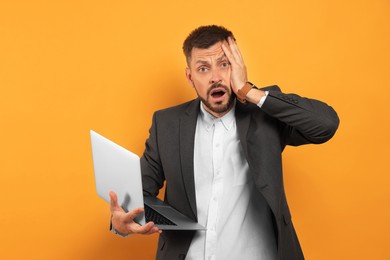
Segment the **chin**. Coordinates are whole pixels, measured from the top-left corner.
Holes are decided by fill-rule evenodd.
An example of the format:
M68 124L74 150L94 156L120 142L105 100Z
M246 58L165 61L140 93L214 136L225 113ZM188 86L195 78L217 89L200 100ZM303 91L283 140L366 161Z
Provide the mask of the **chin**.
M229 111L231 107L230 103L225 103L227 104L219 104L213 105L210 109L214 112L219 113L223 113Z

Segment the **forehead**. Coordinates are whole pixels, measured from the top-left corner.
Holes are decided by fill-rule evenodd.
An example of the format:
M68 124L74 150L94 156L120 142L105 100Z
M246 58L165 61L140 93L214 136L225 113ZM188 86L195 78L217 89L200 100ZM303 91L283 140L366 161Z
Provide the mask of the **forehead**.
M194 64L198 62L198 61L202 61L207 60L219 58L225 55L223 50L222 47L222 43L225 43L225 45L228 45L226 41L222 42L218 42L206 49L197 48L193 48L191 52L191 63Z

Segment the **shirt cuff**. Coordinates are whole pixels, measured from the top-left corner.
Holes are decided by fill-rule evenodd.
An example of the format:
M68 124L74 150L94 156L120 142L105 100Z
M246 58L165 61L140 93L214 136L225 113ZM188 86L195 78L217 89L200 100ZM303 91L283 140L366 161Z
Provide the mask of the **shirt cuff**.
M124 238L129 236L129 234L124 234L118 231L114 228L112 228L111 231L113 234L116 234L120 236L124 237Z
M261 108L265 101L268 95L269 91L265 91L265 95L262 97L257 105L257 106Z
M127 237L130 235L128 234L124 234L118 231L113 227L112 222L110 219L110 231L114 234L115 234L119 235L123 237Z

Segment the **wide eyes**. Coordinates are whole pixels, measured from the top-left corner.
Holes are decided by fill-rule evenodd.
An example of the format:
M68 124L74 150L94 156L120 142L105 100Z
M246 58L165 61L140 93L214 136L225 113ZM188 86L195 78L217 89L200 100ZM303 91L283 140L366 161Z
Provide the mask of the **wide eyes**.
M202 66L198 68L197 71L203 73L205 73L209 71L211 69L207 66ZM219 65L220 68L224 69L229 68L230 64L229 62L221 62Z
M201 67L197 69L199 70L197 71L202 72L207 72L208 70L208 68L204 66Z
M229 67L230 64L227 62L222 62L221 65L222 68L226 68Z

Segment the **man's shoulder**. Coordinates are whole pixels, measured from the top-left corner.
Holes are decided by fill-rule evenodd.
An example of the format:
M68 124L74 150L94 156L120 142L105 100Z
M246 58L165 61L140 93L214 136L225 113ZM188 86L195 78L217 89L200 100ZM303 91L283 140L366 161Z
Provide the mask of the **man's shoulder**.
M260 88L261 90L266 91L276 91L281 92L281 90L279 86L277 85L271 85L269 86Z
M199 99L194 99L184 103L170 107L159 110L155 112L156 115L163 116L177 116L183 113L188 113L190 114L198 111L199 103Z
M170 107L159 110L154 113L155 117L159 119L163 119L164 121L168 120L169 121L176 120L184 115L191 116L197 116L199 109L200 103L199 99L194 99L172 107Z

